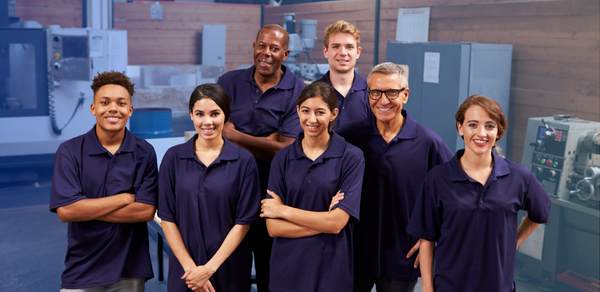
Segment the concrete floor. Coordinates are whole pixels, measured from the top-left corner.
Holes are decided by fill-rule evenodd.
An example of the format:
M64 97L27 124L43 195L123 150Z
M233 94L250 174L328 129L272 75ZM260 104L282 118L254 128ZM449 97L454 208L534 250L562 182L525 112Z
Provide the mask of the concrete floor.
M13 188L0 188L0 258L3 268L0 272L0 291L4 292L33 291L58 291L60 287L60 276L64 268L64 258L66 253L67 237L67 224L61 222L55 214L48 211L49 193L49 185L35 187ZM155 277L146 283L146 292L167 291L166 281L158 281L158 265L156 236L151 236L150 249ZM539 283L533 282L527 283L516 281L517 291L522 292L537 292ZM569 287L561 286L551 290L558 292L579 291ZM168 256L163 254L166 280L168 262ZM415 291L421 291L421 285L420 280ZM257 291L254 286L251 291ZM372 291L377 291L374 287Z

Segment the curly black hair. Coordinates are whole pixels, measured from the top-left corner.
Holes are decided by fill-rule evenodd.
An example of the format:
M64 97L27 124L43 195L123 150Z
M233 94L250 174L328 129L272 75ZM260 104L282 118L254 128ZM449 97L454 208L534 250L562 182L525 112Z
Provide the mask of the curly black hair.
M99 73L93 80L91 87L95 95L100 88L105 85L112 84L119 85L125 88L128 92L131 98L134 93L134 85L131 81L129 77L124 74L120 72L114 71L104 71L106 72Z

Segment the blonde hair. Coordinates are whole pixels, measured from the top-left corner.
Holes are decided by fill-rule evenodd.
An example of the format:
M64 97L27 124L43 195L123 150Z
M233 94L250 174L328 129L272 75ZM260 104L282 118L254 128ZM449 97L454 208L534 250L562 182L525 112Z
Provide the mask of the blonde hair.
M329 49L329 35L337 33L348 33L352 35L356 41L358 47L360 47L360 36L361 32L352 24L343 20L340 20L330 25L325 29L324 36L324 46Z

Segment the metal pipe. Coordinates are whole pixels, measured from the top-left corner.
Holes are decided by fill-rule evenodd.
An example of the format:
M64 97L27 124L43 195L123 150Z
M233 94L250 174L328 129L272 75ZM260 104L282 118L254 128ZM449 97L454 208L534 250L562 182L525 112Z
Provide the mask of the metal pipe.
M375 21L374 48L374 66L376 66L379 62L378 63L379 53L379 47L380 19L380 0L376 0L375 5Z
M265 4L262 4L261 7L261 19L260 26L259 30L260 29L264 26L264 18Z
M81 5L82 17L82 26L83 28L87 27L87 0L81 0L82 6Z

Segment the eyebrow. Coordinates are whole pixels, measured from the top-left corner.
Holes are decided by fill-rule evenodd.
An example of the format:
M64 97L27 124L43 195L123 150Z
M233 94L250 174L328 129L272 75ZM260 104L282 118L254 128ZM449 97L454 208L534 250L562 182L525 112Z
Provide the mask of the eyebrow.
M105 96L104 96L99 98L102 100L111 99L113 98ZM127 100L127 98L123 97L118 97L117 100L119 101L123 100Z
M221 110L219 109L215 109L208 111L212 113L217 112L221 112ZM203 113L204 111L198 109L193 112L199 113L197 112Z
M306 108L304 109L309 109L310 111L310 108L306 106L301 106L301 109ZM326 110L326 108L318 108L315 110Z
M474 123L479 123L479 121L477 120L471 120L467 121L467 123L476 122ZM484 123L491 123L496 124L496 122L492 120L491 121L487 121Z

